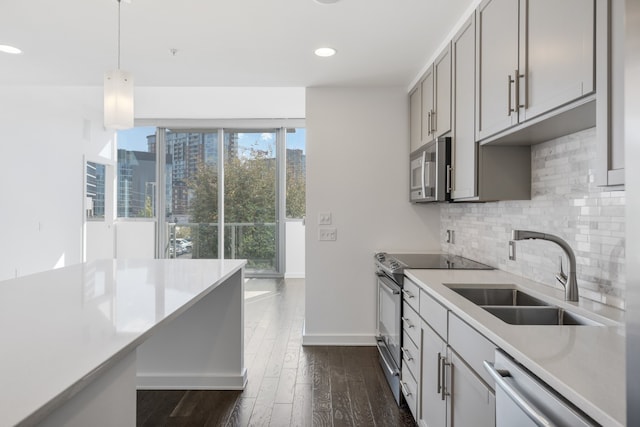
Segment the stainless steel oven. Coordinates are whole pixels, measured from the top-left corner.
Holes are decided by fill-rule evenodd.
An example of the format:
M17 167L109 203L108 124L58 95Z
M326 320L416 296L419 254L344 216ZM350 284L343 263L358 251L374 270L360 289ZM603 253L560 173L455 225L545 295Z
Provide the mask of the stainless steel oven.
M382 367L390 386L396 400L399 404L400 398L400 389L401 347L401 335L402 299L401 286L381 272L377 272L378 305L377 310L377 335L376 339Z
M423 269L492 269L492 267L455 255L434 253L392 254L380 252L375 254L377 297L377 332L376 341L379 353L379 360L395 399L400 404L401 395L400 374L402 367L402 307L402 295L404 279L404 270L408 268Z

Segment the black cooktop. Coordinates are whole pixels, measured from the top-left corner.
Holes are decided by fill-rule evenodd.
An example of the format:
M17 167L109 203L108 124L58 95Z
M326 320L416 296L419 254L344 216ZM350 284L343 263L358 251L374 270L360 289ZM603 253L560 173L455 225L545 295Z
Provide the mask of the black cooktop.
M375 259L378 270L383 272L401 286L403 282L404 269L448 269L481 270L491 270L493 267L456 255L449 254L427 253L390 254L385 252L380 252L375 254Z
M388 257L391 257L403 264L403 268L428 269L492 269L492 267L460 256L449 254L387 254Z

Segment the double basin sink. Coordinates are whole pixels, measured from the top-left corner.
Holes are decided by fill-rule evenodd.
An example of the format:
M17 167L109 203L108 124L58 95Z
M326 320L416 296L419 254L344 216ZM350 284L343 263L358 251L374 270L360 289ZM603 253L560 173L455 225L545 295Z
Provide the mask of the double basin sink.
M513 288L485 287L481 288L455 284L447 285L450 289L474 303L506 323L516 325L579 325L602 326L602 324L530 295L520 290Z

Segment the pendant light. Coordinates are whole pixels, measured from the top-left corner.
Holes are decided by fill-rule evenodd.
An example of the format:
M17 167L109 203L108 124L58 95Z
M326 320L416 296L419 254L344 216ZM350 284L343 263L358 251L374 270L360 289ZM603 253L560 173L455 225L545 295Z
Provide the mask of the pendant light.
M108 129L127 129L133 127L134 119L134 100L133 94L134 90L132 74L120 69L120 16L121 0L116 0L118 3L118 48L117 69L106 72L104 78L104 126Z

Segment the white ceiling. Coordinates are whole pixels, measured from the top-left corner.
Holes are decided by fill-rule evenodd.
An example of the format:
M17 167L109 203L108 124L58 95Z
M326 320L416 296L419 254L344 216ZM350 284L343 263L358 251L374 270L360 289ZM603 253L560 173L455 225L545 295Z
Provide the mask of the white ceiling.
M312 0L134 0L128 4L122 1L122 46L121 69L133 72L136 86L324 86L409 85L443 42L474 0L343 0L333 4L320 4ZM117 0L0 0L0 44L11 44L23 50L21 55L0 54L0 85L102 85L104 72L117 66ZM313 53L314 49L326 44L338 50L333 58L318 58ZM174 57L171 49L178 49Z

